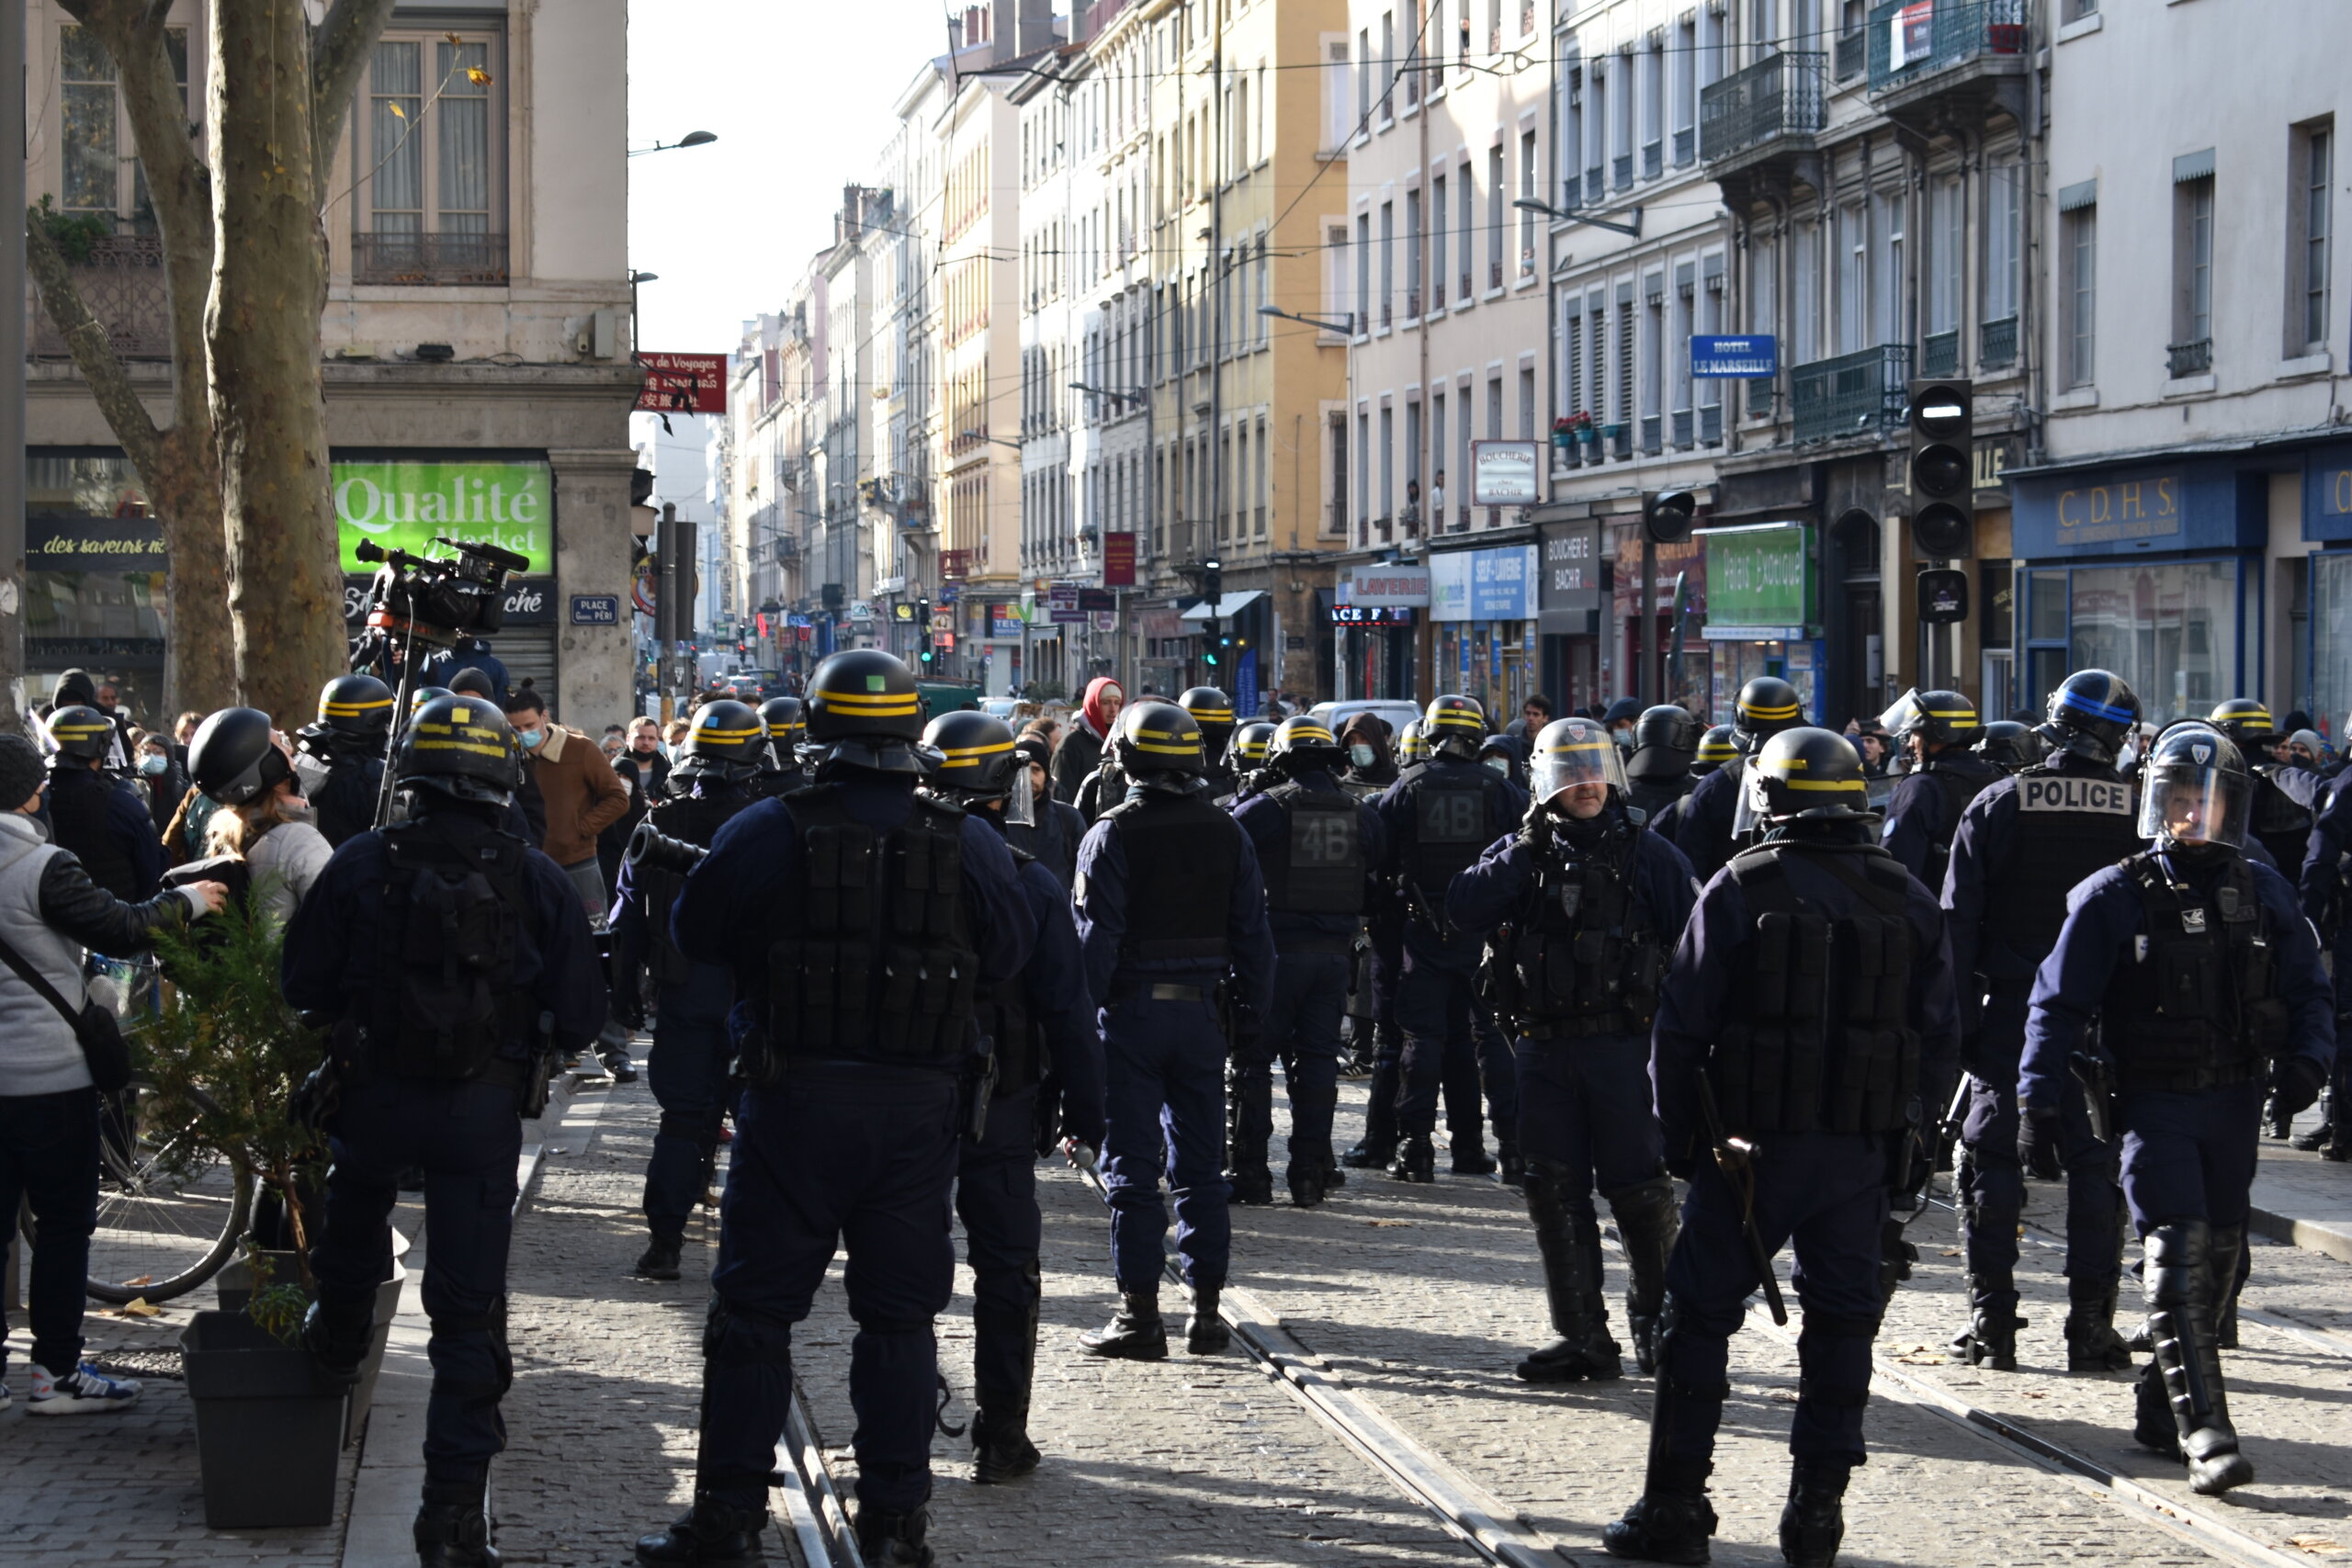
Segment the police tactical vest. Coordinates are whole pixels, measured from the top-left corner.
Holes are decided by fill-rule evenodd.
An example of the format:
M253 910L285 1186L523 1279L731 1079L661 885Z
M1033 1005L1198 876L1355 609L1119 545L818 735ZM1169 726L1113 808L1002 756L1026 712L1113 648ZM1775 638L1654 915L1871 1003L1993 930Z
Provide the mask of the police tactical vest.
M671 942L671 914L686 879L677 873L645 862L632 868L632 881L642 889L649 936L646 953L647 970L658 983L681 984L688 979L693 964ZM646 814L657 830L672 838L707 848L723 824L753 802L748 795L739 795L716 798L695 796L664 801Z
M1268 858L1263 866L1270 910L1282 913L1352 917L1363 913L1367 869L1362 839L1360 807L1353 798L1343 794L1316 792L1289 781L1268 791L1268 797L1280 805L1285 819L1284 853Z
M2309 836L2314 821L2312 812L2279 784L2277 775L2285 768L2274 763L2254 768L2256 777L2249 829L2271 854L2282 874L2295 881L2307 852Z
M125 902L139 902L142 896L134 866L115 826L108 819L108 796L117 786L104 774L94 773L77 761L69 761L53 773L47 803L54 843L74 854L95 883Z
M1416 840L1406 868L1409 878L1434 909L1441 908L1452 878L1473 864L1498 834L1487 808L1489 790L1497 776L1480 765L1428 766L1408 784Z
M1919 1091L1919 1043L1907 1022L1915 932L1906 913L1911 880L1898 861L1875 846L1829 850L1774 841L1740 853L1726 867L1740 886L1754 921L1747 975L1731 987L1726 1025L1707 1066L1728 1133L1885 1133L1904 1126ZM1797 893L1783 861L1798 856L1835 875L1855 897L1845 911L1833 913Z
M1921 771L1942 794L1944 807L1941 825L1928 855L1919 879L1933 892L1940 892L1949 865L1952 843L1966 807L1983 789L2001 776L1995 769L1965 752L1966 761L1949 761L1941 758L1930 759Z
M2250 864L2233 856L2206 893L2171 879L2157 853L2146 851L2125 863L2145 919L2146 948L2137 962L2118 965L2102 1005L2101 1039L2118 1066L2120 1089L2188 1093L2256 1077L2285 1041L2290 1017L2278 990L2270 918L2259 901Z
M2017 814L2007 855L1986 881L1984 934L2036 965L2053 949L2064 924L2068 894L2086 878L2138 852L2143 843L2137 833L2137 807L2133 784L2112 775L2087 775L2037 764L2015 775Z
M1026 976L1017 976L989 985L979 993L976 1004L976 1020L982 1033L989 1039L997 1065L996 1095L1006 1096L1035 1086L1046 1074L1047 1055L1042 1022L1029 1007ZM1017 867L1030 863L1034 857L1014 847L1012 852Z
M1632 806L1642 812L1645 819L1654 821L1661 813L1689 794L1697 781L1687 773L1668 780L1650 778L1635 778L1629 781L1627 795Z
M1537 855L1533 882L1525 904L1490 945L1487 963L1501 1010L1529 1039L1572 1039L1604 1033L1646 1032L1653 1019L1666 957L1659 935L1635 899L1633 878L1640 829L1616 818L1603 840L1580 855L1556 838Z
M383 892L382 994L368 1023L378 1065L399 1076L467 1079L480 1074L510 1041L521 1041L530 1033L529 1001L514 979L518 941L527 917L523 887L525 846L518 839L490 827L429 818L395 824L380 829L388 869Z
M837 785L822 784L796 793L785 801L801 844L801 886L779 897L769 932L762 998L766 1021L764 1047L746 1052L745 1072L769 1086L780 1081L788 1057L804 1056L938 1067L953 1066L966 1055L978 972L960 878L962 811L922 795L911 796L910 815L898 828L882 834L847 814Z
M1222 963L1227 958L1231 893L1238 870L1243 833L1230 816L1199 798L1153 795L1118 806L1103 816L1113 825L1125 858L1126 929L1122 940L1120 961L1192 961Z

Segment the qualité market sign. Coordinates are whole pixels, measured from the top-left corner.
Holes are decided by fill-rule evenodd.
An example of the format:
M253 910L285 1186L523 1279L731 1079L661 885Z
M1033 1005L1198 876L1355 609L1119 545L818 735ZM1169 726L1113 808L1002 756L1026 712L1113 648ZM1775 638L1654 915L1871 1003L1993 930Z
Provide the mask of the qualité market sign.
M554 564L553 488L548 464L531 461L372 461L334 463L331 471L342 569L350 574L374 570L354 554L362 540L419 555L449 556L453 552L435 543L436 537L492 545L526 556L534 573L547 573Z

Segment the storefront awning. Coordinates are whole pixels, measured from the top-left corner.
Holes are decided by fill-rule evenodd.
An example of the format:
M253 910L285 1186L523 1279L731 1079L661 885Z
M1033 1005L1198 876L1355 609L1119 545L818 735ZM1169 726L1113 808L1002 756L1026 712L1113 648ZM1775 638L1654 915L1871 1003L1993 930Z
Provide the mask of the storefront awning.
M1227 593L1214 602L1204 599L1182 612L1181 619L1189 622L1204 622L1213 615L1221 620L1230 619L1251 604L1265 597L1263 591L1250 590Z

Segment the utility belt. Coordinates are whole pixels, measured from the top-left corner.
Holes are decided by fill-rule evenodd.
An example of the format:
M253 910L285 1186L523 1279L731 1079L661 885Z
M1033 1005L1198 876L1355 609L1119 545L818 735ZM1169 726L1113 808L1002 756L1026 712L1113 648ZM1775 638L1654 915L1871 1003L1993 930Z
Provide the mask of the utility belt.
M1351 934L1302 932L1295 933L1276 933L1273 939L1278 957L1303 956L1351 956L1354 951L1354 937Z
M2168 1069L2136 1068L2127 1064L2119 1066L2116 1075L2119 1094L2149 1093L2191 1094L2236 1086L2267 1078L2267 1069L2259 1063L2242 1059L2194 1068Z
M1537 1044L1564 1043L1601 1035L1648 1034L1649 1020L1627 1008L1571 1019L1539 1020L1521 1022L1518 1032L1521 1039Z
M1214 1002L1220 987L1214 984L1201 984L1130 980L1114 983L1112 1000L1124 1000Z

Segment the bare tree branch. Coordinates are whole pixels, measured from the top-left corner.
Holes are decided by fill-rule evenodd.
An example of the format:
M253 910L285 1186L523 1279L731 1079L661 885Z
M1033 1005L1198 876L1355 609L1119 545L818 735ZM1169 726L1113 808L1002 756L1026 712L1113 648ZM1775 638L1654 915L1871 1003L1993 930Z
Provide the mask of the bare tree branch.
M107 328L92 315L37 209L28 209L26 219L28 268L37 283L44 308L58 329L102 413L143 482L153 491L162 468L163 436L133 388L124 364L113 349Z
M395 0L336 0L312 36L312 73L315 186L322 192L329 188L333 160L363 70L394 7Z
M101 35L116 61L129 118L164 248L166 285L170 294L175 377L175 423L194 432L209 430L202 324L215 251L210 171L198 155L189 131L187 102L171 62L161 12L150 6L136 27L124 27L119 18L101 28ZM128 11L133 0L117 0Z

